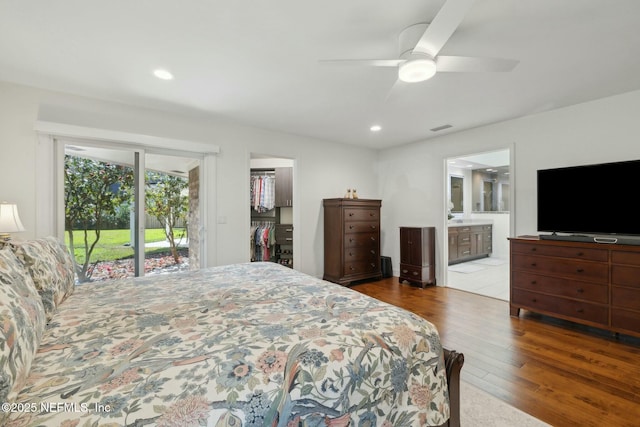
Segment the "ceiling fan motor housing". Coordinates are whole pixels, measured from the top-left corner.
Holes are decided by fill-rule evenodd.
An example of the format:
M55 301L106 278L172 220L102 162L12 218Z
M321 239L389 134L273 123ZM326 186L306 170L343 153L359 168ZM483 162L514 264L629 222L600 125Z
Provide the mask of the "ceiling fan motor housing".
M398 55L400 59L410 59L409 57L412 53L418 42L428 27L428 23L419 23L410 26L406 28L400 33L398 37L399 47L399 55Z

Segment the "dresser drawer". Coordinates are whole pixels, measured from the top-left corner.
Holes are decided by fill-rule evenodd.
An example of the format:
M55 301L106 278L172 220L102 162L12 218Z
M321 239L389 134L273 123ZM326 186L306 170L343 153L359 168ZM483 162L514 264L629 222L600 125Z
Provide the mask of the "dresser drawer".
M350 233L345 235L345 248L360 247L373 247L377 248L379 244L379 238L378 233Z
M578 260L555 258L548 258L544 257L527 255L518 253L513 253L511 257L511 266L512 270L523 270L538 274L558 275L579 280L594 282L606 284L609 278L609 267L607 263L589 262L585 262Z
M293 239L293 226L290 224L277 224L275 227L275 237L277 244L288 244L292 243Z
M548 246L539 244L513 241L512 240L511 245L512 252L542 256L579 259L593 261L608 262L608 251L605 249L581 248L577 247L557 246Z
M546 295L518 289L512 289L511 304L520 306L538 312L547 312L567 317L579 319L599 324L606 325L608 324L609 311L607 306L594 304L550 295Z
M422 280L422 266L415 266L407 264L402 264L401 262L400 267L400 278L410 279L417 280Z
M350 221L344 223L344 232L346 233L377 232L379 229L379 225L377 222L367 221Z
M345 261L344 268L344 275L355 275L365 273L375 273L380 271L380 259L378 256L376 260L358 261Z
M626 288L622 287L612 286L612 306L618 307L622 307L638 311L637 317L640 317L640 289Z
M609 299L608 294L608 286L605 284L598 284L565 279L522 272L515 275L512 279L512 287L531 291L572 298L580 299L592 302L607 304Z
M618 251L615 250L611 252L611 262L614 264L625 264L637 266L640 265L640 252L636 252Z
M612 310L611 317L611 325L613 328L626 330L631 332L637 335L640 330L640 313L636 311L625 310L617 308L618 309Z
M611 270L611 280L612 284L616 285L620 285L632 287L640 289L640 267L636 267L617 265L612 265Z
M345 249L344 258L346 262L361 261L365 260L374 261L379 257L379 255L377 247L351 247Z
M379 221L380 217L379 213L379 209L374 209L344 208L344 216L345 222L356 221Z

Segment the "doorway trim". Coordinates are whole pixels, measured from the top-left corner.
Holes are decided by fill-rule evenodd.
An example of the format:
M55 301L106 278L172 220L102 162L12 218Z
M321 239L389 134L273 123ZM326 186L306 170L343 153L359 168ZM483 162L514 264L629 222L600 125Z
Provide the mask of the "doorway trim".
M515 193L516 181L515 142L508 145L489 148L471 153L466 153L448 156L443 159L443 181L445 185L443 195L443 233L441 233L440 242L442 248L443 248L440 266L442 273L443 285L448 288L448 272L449 250L448 228L449 224L448 216L449 196L449 161L455 159L479 154L505 150L509 150L509 199L510 203L509 216L509 236L515 236L516 220L516 198Z

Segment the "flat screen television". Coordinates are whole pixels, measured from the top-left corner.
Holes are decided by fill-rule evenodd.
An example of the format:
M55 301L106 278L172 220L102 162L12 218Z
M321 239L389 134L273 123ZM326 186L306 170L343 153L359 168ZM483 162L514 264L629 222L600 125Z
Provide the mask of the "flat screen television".
M640 187L640 160L628 161L539 170L537 174L537 227L539 232L572 233L595 235L610 235L633 236L640 235L640 219L635 213L635 205Z

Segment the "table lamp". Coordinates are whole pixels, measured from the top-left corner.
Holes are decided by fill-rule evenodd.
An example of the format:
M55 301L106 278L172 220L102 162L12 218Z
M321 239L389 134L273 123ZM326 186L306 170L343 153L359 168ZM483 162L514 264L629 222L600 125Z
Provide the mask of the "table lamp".
M7 202L2 202L0 205L0 242L6 242L11 239L10 234L11 233L26 231L19 217L17 206L16 204L11 204Z

